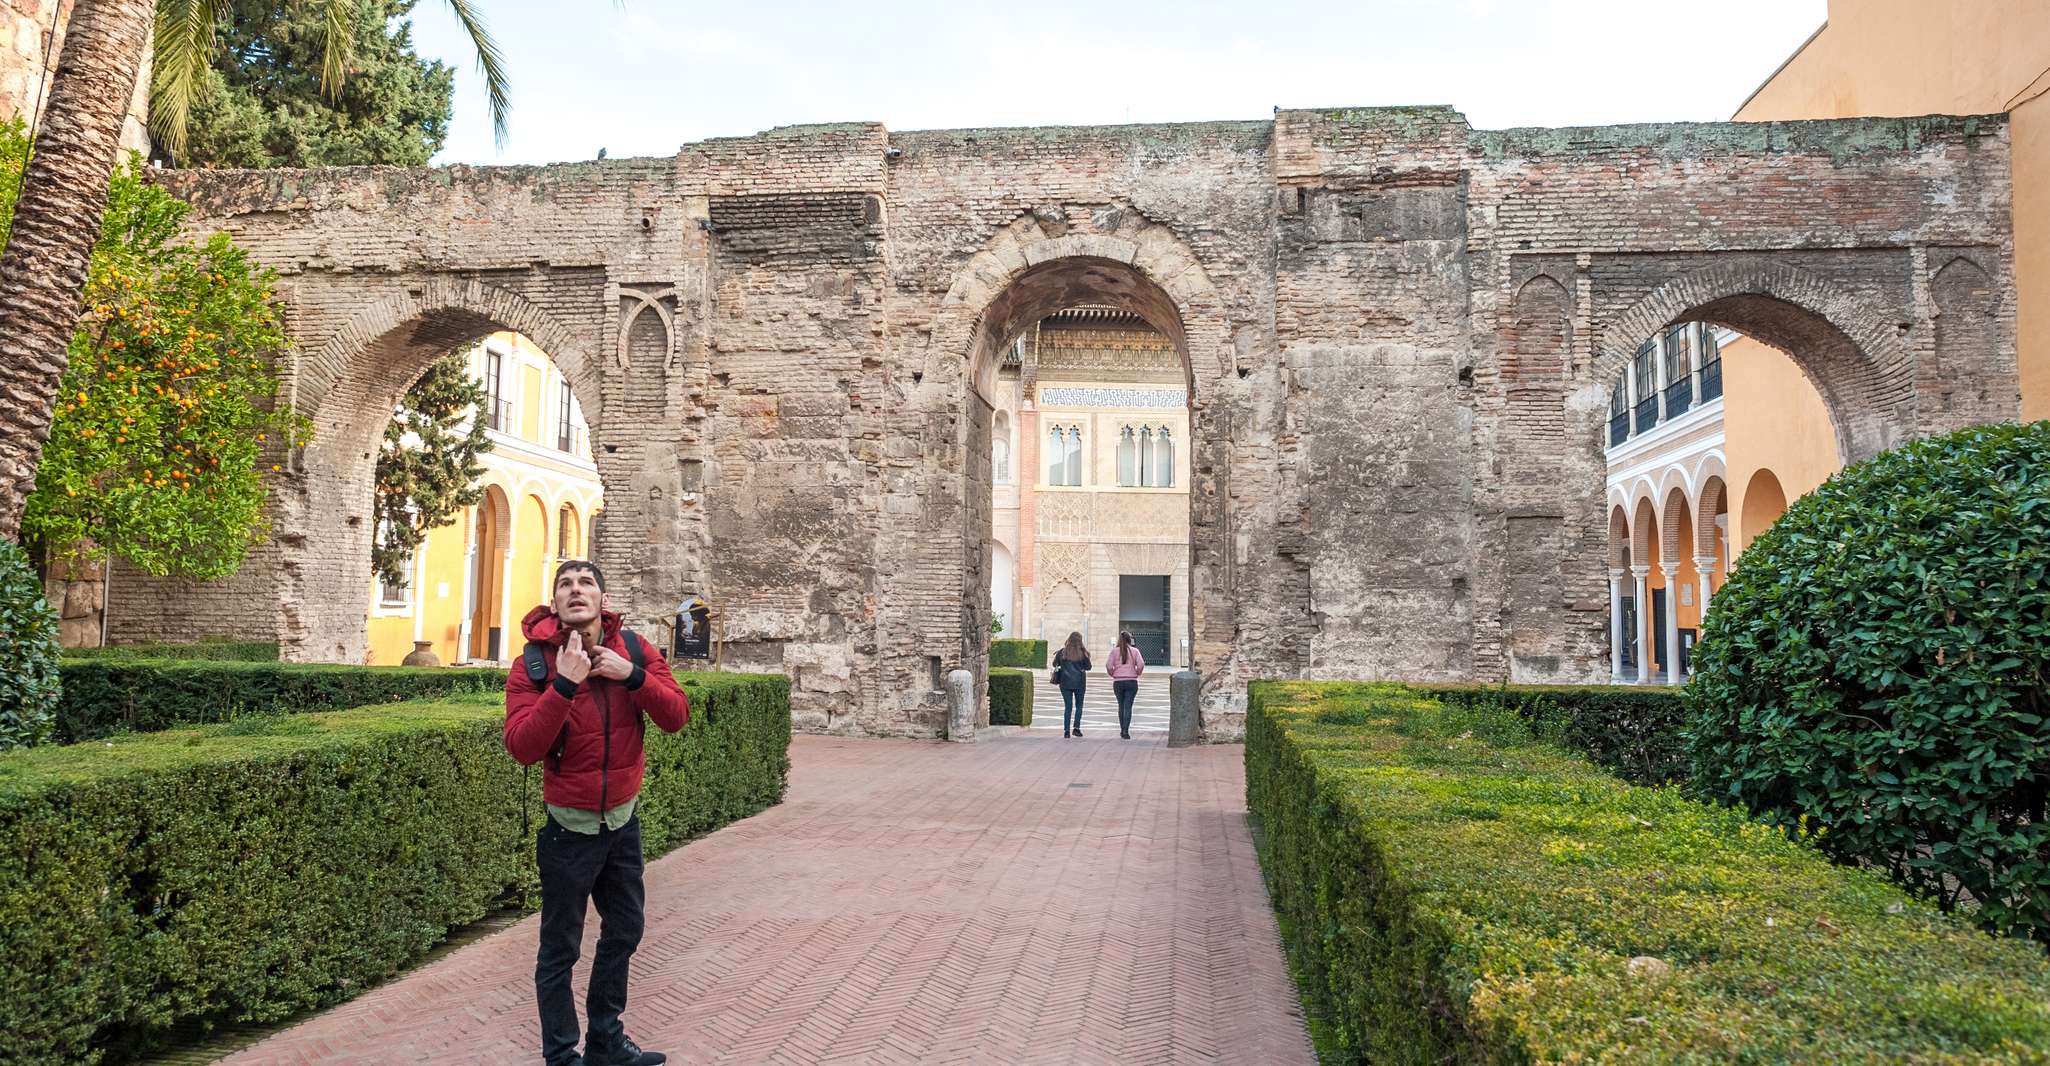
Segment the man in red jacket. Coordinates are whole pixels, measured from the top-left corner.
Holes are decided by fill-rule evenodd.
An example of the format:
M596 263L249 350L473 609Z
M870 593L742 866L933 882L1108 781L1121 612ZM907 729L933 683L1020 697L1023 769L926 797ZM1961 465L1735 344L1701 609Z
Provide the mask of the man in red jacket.
M634 811L643 776L643 714L667 733L682 729L689 717L688 702L658 650L622 628L619 615L607 609L602 571L590 561L564 561L555 574L552 604L534 607L522 625L540 660L530 674L526 653L512 668L506 686L505 745L522 765L543 764L546 817L536 848L543 896L536 985L546 1066L655 1066L667 1060L661 1053L644 1051L626 1037L619 1017L626 1005L628 962L643 933L644 888L640 825ZM579 952L587 900L595 905L601 920L586 1006L590 1032L583 1057L577 1056L578 1026L570 980Z

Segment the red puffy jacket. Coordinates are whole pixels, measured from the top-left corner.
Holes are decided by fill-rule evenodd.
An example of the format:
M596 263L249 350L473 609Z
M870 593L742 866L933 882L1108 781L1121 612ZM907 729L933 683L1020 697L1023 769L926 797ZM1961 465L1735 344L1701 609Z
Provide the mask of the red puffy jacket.
M562 807L598 811L608 810L639 794L644 772L642 713L666 732L676 732L688 722L689 706L660 651L644 640L645 664L633 677L619 682L590 673L580 686L557 676L555 660L569 633L546 604L527 614L522 625L528 640L542 643L549 683L538 689L528 677L524 663L515 661L506 683L505 745L509 753L524 766L545 761L543 789L545 802ZM601 613L603 646L630 660L618 613ZM554 751L559 737L563 741L559 754Z

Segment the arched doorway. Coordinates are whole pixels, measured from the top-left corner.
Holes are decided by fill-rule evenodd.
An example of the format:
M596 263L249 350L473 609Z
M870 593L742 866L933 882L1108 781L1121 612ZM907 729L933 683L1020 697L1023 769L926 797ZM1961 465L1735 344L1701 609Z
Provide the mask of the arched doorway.
M1770 469L1761 469L1754 473L1746 487L1742 500L1737 550L1740 554L1754 540L1774 523L1787 510L1788 500L1778 477Z
M953 310L935 331L934 349L963 353L962 486L962 612L958 661L984 681L994 542L990 532L994 430L999 370L1026 334L1053 316L1084 311L1125 319L1164 339L1175 371L1177 422L1186 419L1188 440L1160 444L1154 427L1154 480L1168 467L1181 471L1175 490L1186 497L1186 542L1174 546L1171 563L1157 552L1135 551L1126 565L1161 572L1170 586L1161 608L1170 613L1176 642L1187 641L1187 660L1214 686L1227 666L1229 647L1229 579L1223 568L1226 517L1213 479L1199 476L1224 454L1211 439L1205 400L1211 382L1193 367L1227 366L1222 318L1194 256L1175 237L1127 211L1117 216L1131 233L1046 237L1029 218L1015 224L965 268L947 302ZM1050 425L1035 402L1018 410L1010 468L1018 479L1085 489L1093 480L1118 487L1117 428L1065 417ZM1018 545L1016 588L1036 596L1022 611L1052 640L1066 636L1046 629L1061 611L1086 621L1099 613L1082 593L1098 560L1092 555L1076 558L1068 545L1052 555ZM1091 528L1097 519L1093 508L1078 504L1068 513L1038 514L1034 528ZM1088 636L1099 660L1115 636L1121 607L1112 606ZM1103 597L1116 604L1120 582Z
M468 657L473 660L494 661L502 659L507 645L505 579L510 547L511 508L504 489L490 484L476 510L476 541L470 553L469 586L471 593L468 627Z

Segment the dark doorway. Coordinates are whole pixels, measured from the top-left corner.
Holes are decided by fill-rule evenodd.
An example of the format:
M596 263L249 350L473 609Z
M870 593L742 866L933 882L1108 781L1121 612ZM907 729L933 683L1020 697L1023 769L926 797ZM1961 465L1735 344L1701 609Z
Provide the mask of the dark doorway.
M1164 575L1121 575L1119 579L1120 596L1119 615L1119 629L1131 633L1136 645L1148 664L1169 665L1170 627L1170 594L1169 577Z

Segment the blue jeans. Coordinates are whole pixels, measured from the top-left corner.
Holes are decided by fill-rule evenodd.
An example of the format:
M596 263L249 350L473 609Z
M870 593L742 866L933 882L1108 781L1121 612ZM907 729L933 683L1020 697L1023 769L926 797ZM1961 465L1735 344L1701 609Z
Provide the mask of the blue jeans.
M1082 725L1082 708L1085 689L1079 686L1071 689L1062 688L1063 704L1063 724L1064 732L1079 731Z
M1119 679L1113 681L1113 688L1117 703L1121 734L1129 734L1135 696L1138 689L1138 681L1134 679Z

